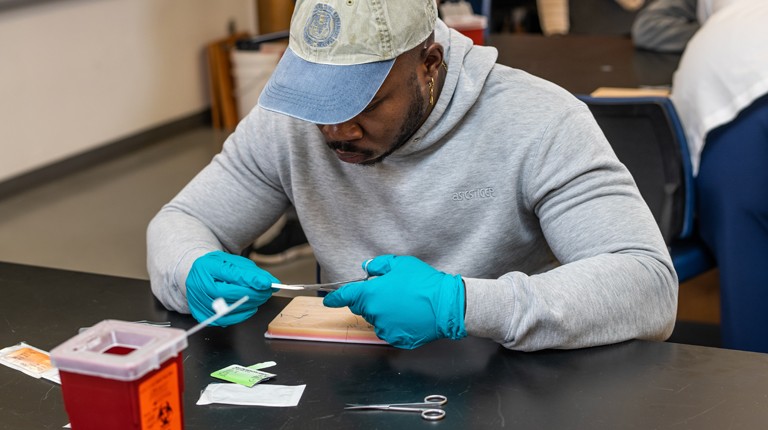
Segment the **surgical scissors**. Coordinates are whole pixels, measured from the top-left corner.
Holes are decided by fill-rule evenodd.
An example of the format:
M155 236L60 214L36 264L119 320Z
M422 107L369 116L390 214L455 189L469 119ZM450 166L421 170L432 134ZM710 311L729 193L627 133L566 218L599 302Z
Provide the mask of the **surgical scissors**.
M376 410L393 411L416 412L420 412L422 418L426 420L434 421L443 419L447 413L440 407L447 403L447 397L443 395L433 394L425 397L423 402L407 403L375 404L361 405L363 404L347 404L344 410Z

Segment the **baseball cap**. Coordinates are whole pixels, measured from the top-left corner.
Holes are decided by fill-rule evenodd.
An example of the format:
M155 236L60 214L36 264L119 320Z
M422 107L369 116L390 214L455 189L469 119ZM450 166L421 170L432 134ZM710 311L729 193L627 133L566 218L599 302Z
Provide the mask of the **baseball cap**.
M262 108L318 124L335 124L344 122L358 115L371 101L389 73L397 56L415 47L427 39L434 29L437 13L435 0L297 0L291 22L289 45L261 94L258 103Z

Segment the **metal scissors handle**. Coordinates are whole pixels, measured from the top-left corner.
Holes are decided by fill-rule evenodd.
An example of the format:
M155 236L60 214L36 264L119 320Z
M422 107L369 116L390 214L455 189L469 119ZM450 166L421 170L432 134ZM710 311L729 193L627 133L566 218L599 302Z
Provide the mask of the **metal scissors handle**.
M443 419L447 412L439 407L447 403L447 397L439 394L433 394L425 397L423 402L405 403L375 404L364 405L356 404L348 404L344 410L377 410L392 411L415 412L420 412L422 418L426 420L434 421Z

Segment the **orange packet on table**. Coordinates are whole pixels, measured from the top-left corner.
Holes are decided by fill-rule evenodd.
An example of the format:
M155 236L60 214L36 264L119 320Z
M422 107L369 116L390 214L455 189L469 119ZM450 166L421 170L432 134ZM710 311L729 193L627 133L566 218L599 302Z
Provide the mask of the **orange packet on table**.
M53 365L47 352L22 342L19 344L0 350L0 363L34 377L39 378L43 377L59 384L57 369Z

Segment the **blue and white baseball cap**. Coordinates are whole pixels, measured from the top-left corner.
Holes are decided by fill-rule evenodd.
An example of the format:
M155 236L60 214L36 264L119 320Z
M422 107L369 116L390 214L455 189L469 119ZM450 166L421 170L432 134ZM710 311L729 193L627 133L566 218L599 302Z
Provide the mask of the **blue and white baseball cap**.
M258 103L262 108L318 124L335 124L344 122L361 113L371 101L389 73L397 56L415 47L427 39L434 29L437 13L435 0L297 0L291 22L289 45L261 94Z

